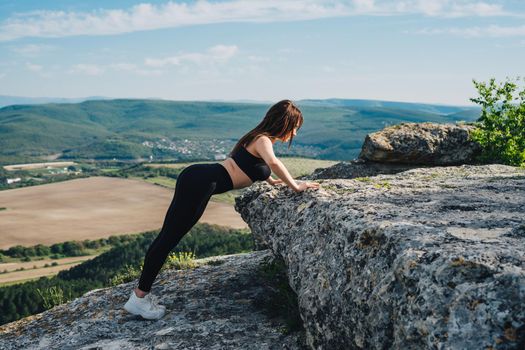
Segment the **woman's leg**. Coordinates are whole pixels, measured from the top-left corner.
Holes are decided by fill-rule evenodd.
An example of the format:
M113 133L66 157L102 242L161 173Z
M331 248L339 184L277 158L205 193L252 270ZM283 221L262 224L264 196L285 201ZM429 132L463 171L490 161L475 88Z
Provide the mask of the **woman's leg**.
M213 177L210 168L200 165L193 165L191 171L189 167L183 176L182 172L177 181L174 197L166 215L163 226L158 236L149 248L144 259L144 265L140 279L138 288L145 292L149 292L154 281L170 252L179 242L183 237L197 222L202 215L211 196L215 190L216 184L213 180Z

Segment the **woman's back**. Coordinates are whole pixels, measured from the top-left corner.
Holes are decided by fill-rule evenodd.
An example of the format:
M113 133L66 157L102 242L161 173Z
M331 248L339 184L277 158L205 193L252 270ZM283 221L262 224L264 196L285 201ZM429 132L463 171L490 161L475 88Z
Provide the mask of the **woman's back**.
M253 182L258 181L263 181L267 179L271 174L271 169L262 158L256 156L248 151L245 147L241 145L237 150L231 157L237 165Z
M250 186L253 182L266 180L271 174L271 169L259 155L257 149L257 143L256 142L260 135L259 135L247 145L245 146L240 145L236 152L219 164L223 165L231 176L234 189L242 188Z

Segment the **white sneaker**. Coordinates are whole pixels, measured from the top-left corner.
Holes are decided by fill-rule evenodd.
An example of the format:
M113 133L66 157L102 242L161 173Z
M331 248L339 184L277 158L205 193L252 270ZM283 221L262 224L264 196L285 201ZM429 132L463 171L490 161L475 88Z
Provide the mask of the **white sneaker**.
M164 305L159 305L156 297L150 293L147 294L142 298L137 297L134 290L132 290L129 300L124 304L124 309L130 313L135 315L139 315L146 319L159 319L163 317L165 313L166 309Z

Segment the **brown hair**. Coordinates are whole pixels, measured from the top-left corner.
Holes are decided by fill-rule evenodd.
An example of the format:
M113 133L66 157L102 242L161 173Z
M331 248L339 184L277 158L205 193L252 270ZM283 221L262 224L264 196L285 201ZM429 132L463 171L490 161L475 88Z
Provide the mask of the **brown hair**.
M279 138L284 139L288 134L290 137L288 148L291 146L293 138L293 129L297 126L299 129L303 123L303 117L301 112L297 106L290 100L282 100L270 107L262 121L253 129L248 132L239 140L230 153L229 157L236 153L239 147L247 145L253 140L260 135L265 135L269 137Z

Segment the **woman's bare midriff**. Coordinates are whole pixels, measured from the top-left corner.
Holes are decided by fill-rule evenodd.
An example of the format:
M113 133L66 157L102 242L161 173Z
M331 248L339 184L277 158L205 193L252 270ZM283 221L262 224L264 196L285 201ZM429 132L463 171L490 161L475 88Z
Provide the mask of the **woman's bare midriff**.
M253 182L239 167L231 157L227 157L223 162L218 163L225 167L229 174L231 178L233 185L233 189L237 189L247 187L253 184ZM252 145L248 145L246 148L249 152L257 157L260 157L255 150L250 147Z
M237 189L247 187L253 183L251 179L240 169L232 158L229 157L223 161L218 163L225 167L231 178L233 185L233 189Z

